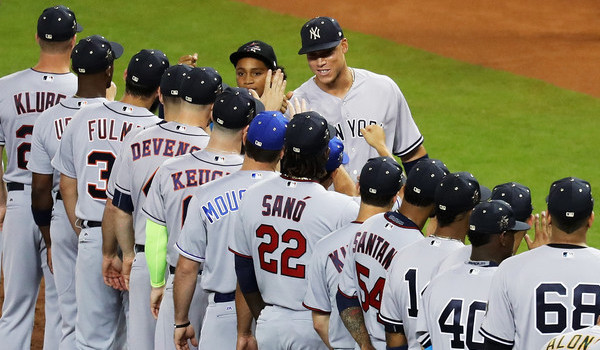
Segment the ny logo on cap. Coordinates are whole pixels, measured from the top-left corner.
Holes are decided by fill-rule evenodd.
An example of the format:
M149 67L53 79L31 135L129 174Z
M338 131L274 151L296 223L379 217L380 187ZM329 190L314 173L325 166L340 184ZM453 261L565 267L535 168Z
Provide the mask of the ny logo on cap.
M315 40L320 38L320 31L319 27L312 27L310 30L310 39Z

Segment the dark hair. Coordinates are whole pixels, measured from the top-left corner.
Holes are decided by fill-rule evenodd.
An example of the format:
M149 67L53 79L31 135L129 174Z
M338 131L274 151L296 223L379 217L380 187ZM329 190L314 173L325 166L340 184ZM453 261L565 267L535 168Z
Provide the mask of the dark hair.
M326 173L326 169L325 168L328 157L328 148L325 148L327 151L317 155L300 155L285 147L284 155L281 161L281 173L287 175L297 177L303 177L316 180L322 179Z
M134 82L128 74L125 81L126 87L125 92L130 95L138 97L147 98L151 97L157 91L158 85L153 87L143 86L139 84Z
M568 234L572 233L584 226L589 218L591 214L585 217L577 219L568 218L558 215L552 217L552 224L562 231ZM552 213L549 214L552 215Z
M467 235L472 246L474 247L478 247L486 244L490 242L492 234L490 234L469 230L468 234Z
M273 163L278 159L280 154L280 150L264 150L249 142L245 142L245 152L247 156L254 160L258 162L265 163Z
M42 51L50 53L62 53L71 52L72 47L71 46L71 42L72 37L64 41L52 41L44 39L39 36L39 45Z
M393 198L396 194L387 195L385 196L374 194L368 191L368 189L360 187L361 202L370 205L378 207L387 207L390 203Z
M434 204L434 198L423 198L423 196L410 190L405 190L404 196L403 200L412 205L420 207L426 207L431 205Z
M438 222L438 226L440 227L444 227L449 225L453 223L459 215L469 212L471 209L462 212L456 213L449 211L439 210L436 208L435 212L435 216Z

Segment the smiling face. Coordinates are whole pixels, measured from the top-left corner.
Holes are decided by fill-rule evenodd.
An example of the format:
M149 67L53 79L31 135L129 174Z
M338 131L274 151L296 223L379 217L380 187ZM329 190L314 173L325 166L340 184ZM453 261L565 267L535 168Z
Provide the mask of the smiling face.
M239 59L235 67L236 69L236 80L237 86L243 88L254 89L260 97L262 95L264 90L265 80L267 75L268 69L264 62L254 58L246 57Z
M348 47L347 39L344 38L336 47L329 49L316 51L307 53L307 60L311 70L316 77L317 85L330 87L334 87L342 74L346 72L347 68L345 57Z

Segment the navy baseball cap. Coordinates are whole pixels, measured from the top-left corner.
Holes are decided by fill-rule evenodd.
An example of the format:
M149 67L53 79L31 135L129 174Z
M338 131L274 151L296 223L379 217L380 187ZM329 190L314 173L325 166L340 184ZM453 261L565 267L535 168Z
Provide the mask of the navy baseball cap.
M82 31L83 29L77 22L74 12L62 5L46 8L38 18L37 29L38 37L44 40L51 41L65 41L70 39L77 33Z
M375 195L382 196L394 195L399 191L402 185L402 168L392 157L376 157L368 160L363 167L359 179L359 185L361 189Z
M159 50L143 49L132 57L127 68L127 78L137 85L152 88L158 87L164 72L169 66L169 61L165 53Z
M326 164L326 170L329 172L333 171L343 164L347 164L349 161L349 157L345 151L344 153L344 146L341 140L337 136L333 136L329 141L329 156L328 160ZM331 129L330 134L331 136Z
M530 226L524 222L516 220L514 212L511 207L507 202L500 200L489 200L476 205L469 219L469 229L476 232L490 234L499 234L509 230L516 231L521 231L530 229Z
M435 191L445 175L449 174L450 172L443 162L440 160L429 158L419 160L407 175L405 192L409 191L424 199L433 201L435 197Z
M106 40L103 36L97 35L94 35L81 39L73 49L71 54L72 66L73 70L79 74L91 74L101 72L113 64L114 59L120 58L124 51L123 46L118 43Z
M515 214L516 220L524 221L528 219L533 211L530 189L524 185L514 182L509 182L495 186L492 191L491 199L495 199L502 200L510 204Z
M247 126L256 115L257 111L257 105L256 101L247 88L235 88L231 87L216 96L212 113L214 123L218 124L228 129L239 129Z
M564 220L576 220L587 217L592 213L594 202L589 182L575 177L568 177L556 181L551 185L549 194L547 198L548 210L552 216L560 217Z
M246 141L258 147L265 150L280 150L283 148L288 121L283 114L277 111L263 111L256 115L249 125Z
M186 65L180 64L176 64L178 65L170 66L163 74L160 84L160 89L163 96L176 97L180 97L180 88L183 81L186 76L191 69L191 67Z
M234 67L236 66L238 61L243 58L249 57L257 59L265 63L266 67L269 69L275 70L277 66L277 58L273 49L270 45L262 41L255 40L250 42L246 43L239 47L237 51L232 53L229 58Z
M324 50L336 47L344 37L343 32L339 24L335 19L328 17L317 17L310 20L303 25L300 32L302 43L302 47L298 53L300 55L315 51Z
M328 145L330 138L330 130L327 122L318 112L312 111L295 114L288 125L285 144L292 152L305 155L316 155L322 153Z
M186 102L201 105L206 105L214 103L218 94L222 92L222 79L216 70L210 67L194 67L187 73L180 86L180 95Z
M481 200L481 194L480 185L476 178L469 172L459 172L446 174L435 191L435 197L436 211L448 213L450 215L455 215L474 208Z

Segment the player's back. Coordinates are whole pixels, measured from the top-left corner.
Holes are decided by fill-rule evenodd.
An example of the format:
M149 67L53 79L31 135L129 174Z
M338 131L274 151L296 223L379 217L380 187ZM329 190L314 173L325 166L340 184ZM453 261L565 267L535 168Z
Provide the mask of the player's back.
M307 287L306 278L306 268L316 242L327 234L352 221L358 213L358 205L350 197L334 192L328 191L317 182L293 179L281 176L261 183L249 189L246 193L240 212L241 225L248 245L246 250L241 251L231 247L235 252L252 257L258 284L263 300L267 303L295 310L306 311L302 304ZM236 235L235 242L239 241L240 237Z
M454 266L448 270L434 277L424 291L419 311L416 332L419 342L424 347L432 345L436 350L467 349L483 349L483 339L478 332L485 313L491 280L497 268L497 264L484 261L468 261Z
M380 317L382 321L396 325L402 325L409 344L409 349L415 349L419 350L420 346L416 337L416 327L417 317L420 306L420 297L423 291L432 278L432 274L442 260L449 254L464 247L464 243L459 240L439 237L432 235L406 247L400 251L389 270L386 284L383 295L380 313Z
M493 280L489 300L488 311L481 330L482 335L502 344L514 345L513 349L538 349L553 337L564 332L578 329L595 324L600 308L600 251L594 248L560 244L543 246L507 259L501 264Z
M75 93L77 88L77 77L71 73L60 74L39 72L32 69L28 69L0 78L0 144L4 144L7 154L7 162L3 178L7 182L17 182L31 184L31 174L27 169L28 156L31 146L31 137L35 121L39 114Z
M457 265L462 264L470 259L472 249L472 245L466 245L462 247L451 252L444 257L437 266L433 269L432 276L433 277L452 268Z
M544 345L540 350L572 349L591 350L600 349L600 325L595 325L589 327L559 335L553 338Z

